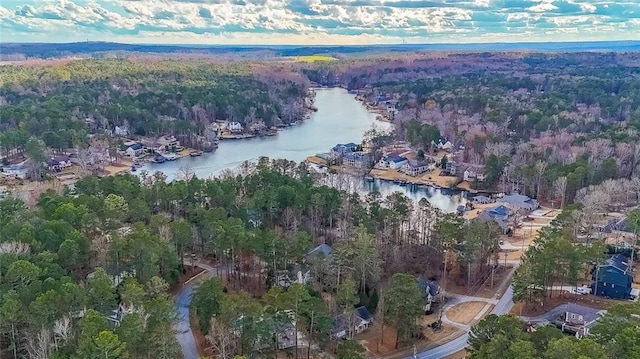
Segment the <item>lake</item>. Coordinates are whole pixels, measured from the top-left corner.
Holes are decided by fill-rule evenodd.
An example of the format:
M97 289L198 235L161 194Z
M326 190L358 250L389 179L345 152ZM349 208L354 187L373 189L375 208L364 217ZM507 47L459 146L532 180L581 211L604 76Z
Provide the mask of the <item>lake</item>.
M181 169L187 167L199 177L204 178L219 175L224 169L235 169L246 161L257 161L259 157L264 156L271 158L284 158L298 162L305 160L309 156L329 151L336 143L361 142L364 132L374 127L387 130L391 124L375 120L377 115L368 111L354 96L341 88L328 88L326 89L316 89L315 105L319 110L311 114L309 119L299 125L281 130L276 136L236 140L221 140L218 149L210 153L206 153L199 157L188 157L159 164L149 163L141 167L136 173L145 170L150 173L161 171L171 180L179 176ZM466 203L465 192L442 190L429 187L414 188L398 186L392 183L377 180L372 183L361 182L363 191L378 190L384 195L397 191L402 191L409 197L416 201L425 197L436 207L448 212L454 211L458 205Z

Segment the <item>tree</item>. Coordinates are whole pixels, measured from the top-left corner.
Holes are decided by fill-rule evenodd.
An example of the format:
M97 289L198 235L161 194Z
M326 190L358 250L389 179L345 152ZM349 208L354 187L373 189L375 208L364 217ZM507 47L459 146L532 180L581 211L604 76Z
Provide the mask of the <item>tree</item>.
M209 330L212 317L220 313L221 309L221 301L223 297L223 285L219 278L210 278L200 284L194 291L191 304L191 308L195 310L201 330L206 333Z
M338 359L364 359L365 357L366 351L364 347L354 339L348 339L341 342L337 345L336 350L336 354Z
M346 279L339 284L336 295L337 295L337 304L345 311L352 309L360 300L357 292L356 285L354 281L350 279Z
M510 343L523 338L524 334L522 330L523 324L518 318L508 315L499 316L491 313L490 315L481 320L478 324L474 325L469 333L468 343L470 344L472 353L479 352L484 344L489 342L494 339L497 335L502 335L505 340Z
M106 313L114 309L116 305L116 295L113 281L103 268L97 268L96 271L89 275L87 279L87 302L88 306L102 313Z
M416 278L408 274L400 273L395 273L391 279L385 297L385 306L386 308L385 319L395 325L397 330L396 349L400 342L409 338L416 326L416 321L423 311L423 297Z
M41 180L44 170L44 164L46 160L46 156L44 150L46 148L43 142L33 137L28 140L26 144L26 153L29 158L30 170L33 176L37 181Z
M81 353L82 358L93 359L126 359L130 357L126 349L126 344L121 341L116 334L107 330L105 330L100 332L90 340L90 342L83 344Z
M563 337L563 338L552 340L549 344L547 351L544 354L544 358L549 359L584 358L592 359L603 358L608 358L609 356L605 349L591 339L585 338L578 340L572 337Z
M210 321L210 325L207 331L208 333L206 336L207 341L216 354L218 358L224 359L228 359L233 357L235 351L236 339L233 331L223 325L218 318L212 317Z

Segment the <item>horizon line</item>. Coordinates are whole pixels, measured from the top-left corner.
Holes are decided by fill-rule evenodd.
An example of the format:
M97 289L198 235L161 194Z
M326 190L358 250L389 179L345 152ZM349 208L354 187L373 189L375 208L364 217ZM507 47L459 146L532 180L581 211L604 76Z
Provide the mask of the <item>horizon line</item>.
M48 42L36 41L8 42L0 41L0 45L65 45L89 43L94 44L142 45L163 46L173 46L186 47L190 46L199 47L259 47L263 48L274 47L364 47L374 46L375 47L402 46L406 47L417 46L431 46L435 45L452 46L462 45L466 46L471 45L516 45L520 44L524 45L531 44L539 45L548 44L604 44L627 43L636 43L640 44L640 40L585 40L563 41L515 41L479 42L431 42L409 43L384 43L327 45L317 44L245 44L241 43L235 44L214 43L210 44L200 44L196 43L188 44L181 44L142 42L123 42L94 40L63 42Z

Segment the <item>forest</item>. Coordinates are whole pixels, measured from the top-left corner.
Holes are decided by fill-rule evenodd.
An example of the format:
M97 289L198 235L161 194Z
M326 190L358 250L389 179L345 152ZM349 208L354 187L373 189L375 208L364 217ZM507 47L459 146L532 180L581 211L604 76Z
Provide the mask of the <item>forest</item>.
M0 146L4 154L24 151L30 138L42 140L47 147L57 150L88 146L87 135L113 131L116 126L124 127L133 136L192 135L203 135L205 128L216 120L235 121L245 125L262 121L268 126L291 123L302 119L305 113L305 101L308 86L306 78L277 67L242 63L225 63L217 61L141 61L110 59L64 61L44 66L0 66L0 132Z
M486 260L496 252L497 232L490 224L473 221L465 225L454 215L442 215L425 200L416 207L400 192L383 199L376 191L365 198L321 184L319 178L300 163L262 158L256 165L246 164L243 174L205 181L194 177L168 183L161 173L140 176L122 175L104 178L86 177L76 183L76 194L45 192L34 208L27 208L20 200L8 198L1 201L0 258L2 352L36 359L41 352L56 358L88 358L104 352L111 358L138 357L175 358L180 350L170 335L176 314L168 290L189 267L185 259L193 252L219 264L224 276L211 279L196 290L192 304L203 332L208 334L213 347L225 343L225 354L257 355L265 347L258 339L261 328L250 329L231 341L214 333L228 333L239 316L280 316L282 309L294 310L298 324L323 346L328 342L333 315L352 310L356 304L365 305L372 311L386 311L385 320L397 327L399 343L405 343L418 329L407 319L421 314L422 298L414 275L438 278L444 249L450 248L450 272L464 282L476 282L489 271ZM285 292L276 284L279 275L305 263L306 253L319 243L333 244L332 265L312 267L314 282L307 286L292 286ZM386 307L379 304L386 294L405 290L406 298L390 297L384 301L409 300ZM322 291L335 294L337 301L328 303L319 298Z

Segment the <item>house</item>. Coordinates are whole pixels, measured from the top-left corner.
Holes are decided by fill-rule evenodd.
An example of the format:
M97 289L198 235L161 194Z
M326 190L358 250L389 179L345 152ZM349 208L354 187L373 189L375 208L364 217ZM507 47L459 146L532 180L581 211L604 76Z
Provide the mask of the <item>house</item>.
M417 176L424 173L429 171L435 168L435 166L427 161L409 160L402 167L402 171L406 174L412 176Z
M237 133L242 132L244 128L243 127L239 122L234 122L236 121L228 123L227 127L229 132L233 133Z
M482 195L477 195L479 196L475 196L472 198L472 202L476 204L486 204L491 203L494 201L490 198Z
M504 234L508 234L513 231L512 224L510 218L512 211L507 207L503 205L498 206L484 209L477 218L482 221L488 222L492 221L498 224L502 230Z
M331 247L326 244L321 244L307 253L305 262L300 268L294 269L297 278L296 281L302 283L302 282L307 283L311 280L312 274L317 280L321 281L329 272L332 261L331 253L332 251Z
M117 126L116 125L113 132L114 136L120 136L118 137L126 136L128 133L126 126L121 126L123 127Z
M265 330L258 334L253 344L253 350L271 350L276 342L279 350L294 347L297 343L297 331L295 325L295 318L291 310L277 312L275 316L266 318L262 316L250 318L253 323L258 325ZM236 335L240 337L245 320L245 317L241 315L236 319L231 331Z
M453 150L454 149L454 145L447 138L443 136L442 135L436 144L433 140L432 145L436 147L436 148L440 150L444 150L449 152Z
M171 150L180 147L180 142L173 136L171 135L167 135L169 136L164 136L160 137L157 141L158 149L161 150Z
M394 155L390 155L392 156L385 156L381 159L379 163L378 162L379 167L386 169L400 169L408 162L407 158L400 156Z
M142 155L144 152L144 146L140 143L133 143L126 148L125 153L127 156L132 157L136 157Z
M423 308L426 314L427 313L431 312L432 308L432 304L437 301L438 296L440 293L440 288L435 282L429 281L425 279L420 275L417 280L418 280L418 284L423 294L423 298L424 304Z
M589 330L595 325L600 316L603 312L599 310L572 303L568 303L564 305L566 310L553 322L557 328L561 329L562 332L566 332L574 334L579 338L583 337L589 334Z
M369 168L373 163L373 157L369 153L361 152L348 152L342 156L343 165L359 168Z
M353 335L359 334L368 329L373 321L373 318L365 306L361 306L352 311L334 317L332 330L331 331L331 336L334 340L353 337Z
M73 164L69 156L55 156L48 160L47 163L49 170L54 171L59 171L66 168L71 167Z
M358 145L352 142L344 144L339 144L335 145L331 150L331 153L336 157L340 157L340 158L347 153L356 151L358 147Z
M536 210L539 206L538 201L527 196L515 193L517 194L506 195L499 199L498 198L498 202L507 203L515 207L523 210L530 211Z
M631 288L633 281L633 275L632 270L629 264L629 259L621 254L615 254L609 258L605 263L597 266L594 270L592 276L593 281L592 288L592 292L597 296L601 296L618 299L628 299L631 293Z
M456 176L460 166L460 164L454 161L447 161L444 170L448 175L452 176Z

